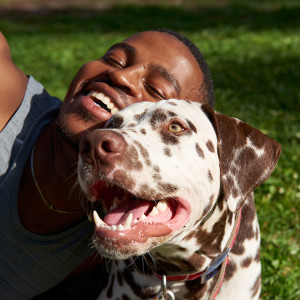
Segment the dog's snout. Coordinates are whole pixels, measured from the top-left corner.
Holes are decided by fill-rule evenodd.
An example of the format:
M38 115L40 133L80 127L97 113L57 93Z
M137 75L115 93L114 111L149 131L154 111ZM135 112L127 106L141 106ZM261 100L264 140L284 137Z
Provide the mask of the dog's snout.
M79 150L80 155L83 161L89 162L93 161L99 163L108 163L114 158L122 154L125 148L125 142L123 137L117 133L112 131L106 130L95 130L90 132L80 141Z

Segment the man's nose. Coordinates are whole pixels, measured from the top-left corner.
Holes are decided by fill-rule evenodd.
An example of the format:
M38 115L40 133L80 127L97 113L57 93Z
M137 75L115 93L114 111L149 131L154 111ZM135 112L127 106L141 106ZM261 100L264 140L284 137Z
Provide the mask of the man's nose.
M138 101L142 100L143 92L142 94L143 82L143 75L145 71L144 67L141 65L136 65L128 67L121 69L112 69L108 71L108 74L112 82L117 86L121 88L124 92L133 97L137 99L137 101Z

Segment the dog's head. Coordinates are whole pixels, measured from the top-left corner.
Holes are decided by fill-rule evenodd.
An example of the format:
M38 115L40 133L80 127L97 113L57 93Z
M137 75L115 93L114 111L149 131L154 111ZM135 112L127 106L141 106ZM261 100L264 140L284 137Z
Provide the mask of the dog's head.
M280 152L280 146L261 132L238 120L216 113L208 107L195 102L179 100L167 100L156 103L143 102L131 105L113 116L107 123L105 128L90 132L81 142L78 168L79 180L82 189L96 210L99 203L101 203L102 215L94 214L96 225L94 236L94 242L98 250L102 255L120 259L142 254L159 245L176 237L184 237L199 219L203 219L217 201L221 187L229 209L235 211L241 207L248 194L266 179L275 168Z

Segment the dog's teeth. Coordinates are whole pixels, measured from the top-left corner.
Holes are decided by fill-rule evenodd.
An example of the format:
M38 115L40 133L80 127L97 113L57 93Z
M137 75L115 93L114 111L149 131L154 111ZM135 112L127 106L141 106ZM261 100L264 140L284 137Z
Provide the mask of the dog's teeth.
M112 225L111 228L112 230L116 231L117 230L117 226L116 225Z
M113 204L111 208L112 209L113 209L117 208L120 202L120 201L115 195L114 199Z
M117 227L117 230L121 231L125 230L124 226L121 224L120 223Z
M87 215L88 220L91 222L93 222L93 213L92 212L88 212Z
M103 225L106 225L99 216L97 212L97 211L94 210L93 213L93 217L96 227L99 227Z
M154 206L152 210L149 214L149 216L155 216L159 214L159 213L158 209Z
M129 229L131 226L131 224L133 219L133 215L134 214L130 213L127 218L123 226L124 226L125 229Z
M142 216L138 219L141 220L146 220L147 218L148 217L144 214L142 214Z
M164 212L165 212L168 207L167 202L163 200L163 201L158 202L157 206L156 206L159 211Z

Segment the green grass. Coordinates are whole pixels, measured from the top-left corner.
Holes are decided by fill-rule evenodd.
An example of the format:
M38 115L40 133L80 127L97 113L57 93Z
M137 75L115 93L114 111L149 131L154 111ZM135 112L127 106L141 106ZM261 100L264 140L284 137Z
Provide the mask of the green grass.
M202 50L212 70L216 92L216 109L221 112L241 119L258 128L282 144L283 150L279 163L271 178L256 191L256 203L262 234L261 252L263 268L262 299L268 300L281 299L300 299L300 263L299 234L300 228L299 211L300 189L299 177L300 103L299 89L300 75L299 69L300 53L300 5L299 1L235 1L222 1L187 1L187 5L171 6L166 4L153 6L114 6L102 11L87 8L60 12L21 13L13 11L0 14L0 27L10 43L13 58L17 65L27 73L33 75L47 87L51 94L63 99L67 87L79 66L85 62L101 56L110 44L121 40L134 32L159 27L167 27L181 32L193 40ZM201 2L210 3L205 5Z

